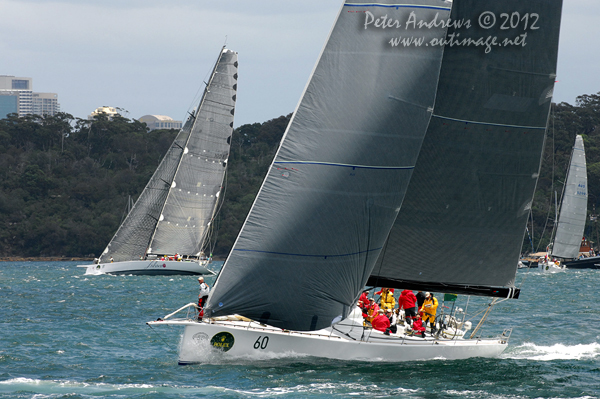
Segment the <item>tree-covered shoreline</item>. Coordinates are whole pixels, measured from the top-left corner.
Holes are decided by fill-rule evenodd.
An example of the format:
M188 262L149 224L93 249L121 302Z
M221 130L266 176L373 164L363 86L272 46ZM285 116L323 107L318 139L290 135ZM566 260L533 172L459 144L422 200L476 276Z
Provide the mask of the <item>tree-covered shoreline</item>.
M136 200L178 132L171 130L156 130L148 132L145 124L118 116L110 120L102 114L92 122L61 113L55 116L28 115L20 118L13 114L0 121L0 259L58 259L70 260L91 259L98 256L113 236L123 217L129 198ZM553 192L561 193L571 151L576 135L583 134L587 157L589 201L588 213L593 214L600 197L600 94L578 96L575 106L565 103L553 104L539 179L532 210L533 224L533 251L544 250L550 238L554 212ZM226 257L242 225L271 162L291 115L286 115L261 123L246 124L236 129L233 134L222 208L216 222L217 227L215 257ZM585 235L597 242L595 222L589 220ZM532 251L529 236L525 235L523 252Z
M176 130L160 130L148 131L145 124L118 116L110 120L104 115L97 116L92 122L74 118L69 114L61 113L55 116L30 115L19 118L15 113L0 121L0 243L0 258L50 258L54 259L91 258L99 256L116 231L123 218L130 197L136 200L177 134ZM215 256L226 256L252 202L290 117L283 116L267 122L241 126L233 135L227 178L226 200L220 212L218 238Z

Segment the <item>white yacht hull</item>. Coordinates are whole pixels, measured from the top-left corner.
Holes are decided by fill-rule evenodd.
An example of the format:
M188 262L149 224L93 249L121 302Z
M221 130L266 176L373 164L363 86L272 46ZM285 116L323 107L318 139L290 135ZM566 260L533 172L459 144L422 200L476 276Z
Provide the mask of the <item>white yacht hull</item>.
M540 261L542 262L538 262L538 270L541 272L547 272L551 273L556 272L563 271L567 268L565 266L562 262L544 261Z
M184 261L145 260L144 260L133 260L127 261L86 265L78 265L78 267L86 268L85 275L100 275L104 274L117 275L211 275L215 274L207 266L209 262L205 261L200 262Z
M242 321L225 321L197 322L189 320L161 320L147 323L152 326L159 325L180 325L184 327L179 349L179 364L203 363L217 355L224 357L312 356L326 358L344 360L377 361L394 362L439 359L455 360L476 357L495 357L501 354L507 346L508 336L495 339L456 339L434 338L430 334L425 338L404 335L404 331L388 336L376 330L364 330L361 325L339 323L333 331L331 328L314 332L299 332L283 330L254 322Z

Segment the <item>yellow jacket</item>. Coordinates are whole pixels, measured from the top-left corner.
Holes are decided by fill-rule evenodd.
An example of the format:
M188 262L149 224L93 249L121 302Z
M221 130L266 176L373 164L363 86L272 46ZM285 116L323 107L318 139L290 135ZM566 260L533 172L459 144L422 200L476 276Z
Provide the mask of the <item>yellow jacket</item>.
M380 304L382 309L394 309L395 305L395 301L394 294L389 290L382 290L380 296Z
M421 311L426 314L428 314L434 316L436 315L437 308L438 306L438 302L437 298L433 297L429 297L431 298L426 298L420 311Z

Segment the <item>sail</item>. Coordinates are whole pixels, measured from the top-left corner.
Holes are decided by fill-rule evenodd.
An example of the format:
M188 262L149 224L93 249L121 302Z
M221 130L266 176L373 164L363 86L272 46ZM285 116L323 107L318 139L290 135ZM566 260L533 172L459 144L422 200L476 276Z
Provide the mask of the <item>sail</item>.
M128 215L106 248L100 259L101 263L112 257L116 262L143 258L147 253L196 255L200 252L204 235L215 210L223 179L229 151L230 138L233 127L233 112L235 100L237 73L237 53L223 48L220 54L203 96L195 113L189 117Z
M450 2L435 0L414 0L399 4L390 0L376 3L345 1L341 10L252 208L211 292L205 311L211 317L229 314L238 314L278 327L302 331L319 329L330 326L333 320L347 315L354 306L384 243L402 202L432 112L443 51L443 46L420 46L402 47L397 40L406 33L405 22L412 17L419 20L448 19ZM444 39L446 29L424 29L418 33L430 42Z
M582 136L577 135L573 149L570 163L565 186L564 188L556 233L552 249L552 255L560 258L573 259L578 257L586 221L588 196L587 189L587 175L584 145Z
M224 48L205 90L204 96L195 115L195 120L169 193L157 225L155 234L148 252L158 254L170 254L177 253L191 255L199 255L216 208L220 194L228 160L233 123L237 84L237 53Z
M449 29L448 39L483 38L482 45L447 45L444 54L434 112L402 208L390 233L389 240L369 280L372 285L491 296L518 296L518 290L513 289L521 245L539 173L551 100L555 79L562 0L506 0L502 1L454 0L451 20L471 19L472 25L469 30Z

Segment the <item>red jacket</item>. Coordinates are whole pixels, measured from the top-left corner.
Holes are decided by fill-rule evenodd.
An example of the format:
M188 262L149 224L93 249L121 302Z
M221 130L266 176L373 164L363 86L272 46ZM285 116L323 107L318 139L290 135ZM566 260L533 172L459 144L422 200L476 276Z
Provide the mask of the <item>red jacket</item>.
M374 318L371 322L372 327L377 330L384 332L386 331L386 329L390 327L390 322L388 318L384 315L380 314Z
M422 332L426 331L426 328L424 327L420 318L417 318L413 323L412 327L414 331L418 332Z
M362 302L362 307L360 303L358 305L362 308L364 308L368 303L369 305L369 300L367 294L368 293L363 292L360 297L359 300L359 302Z
M410 309L416 307L417 298L411 290L403 290L399 298L399 308L408 309Z

